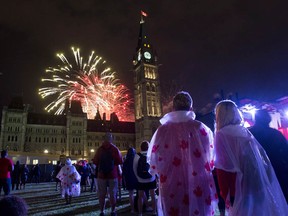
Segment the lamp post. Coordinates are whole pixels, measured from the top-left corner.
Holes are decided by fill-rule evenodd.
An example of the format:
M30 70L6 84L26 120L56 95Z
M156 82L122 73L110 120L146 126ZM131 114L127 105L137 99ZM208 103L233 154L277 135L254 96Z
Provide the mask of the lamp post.
M2 94L1 96L2 92L3 91L5 90L0 88L0 110L3 110L1 109L2 107L2 102L1 104ZM0 72L0 86L4 86L2 84L1 77L3 74L4 73Z

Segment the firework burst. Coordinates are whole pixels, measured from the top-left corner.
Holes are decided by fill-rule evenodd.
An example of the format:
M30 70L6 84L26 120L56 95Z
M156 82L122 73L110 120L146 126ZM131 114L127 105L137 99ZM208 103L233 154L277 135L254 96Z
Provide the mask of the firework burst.
M83 112L86 112L89 119L93 119L98 110L100 114L105 113L109 120L110 113L116 113L120 121L134 121L133 113L130 107L131 103L132 103L128 88L121 84L118 79L115 78L115 72L111 72L110 68L105 66L105 62L102 57L96 56L95 57L94 50L89 57L87 63L83 63L83 58L80 54L80 50L72 48L74 56L73 64L72 65L63 54L57 54L57 57L61 60L62 64L55 68L51 67L46 70L50 78L42 79L42 80L48 87L39 88L39 93L42 98L48 97L53 98L51 103L50 103L44 108L49 112L53 111L57 114L62 114L65 108L66 101L70 102L74 100L80 101L82 106Z

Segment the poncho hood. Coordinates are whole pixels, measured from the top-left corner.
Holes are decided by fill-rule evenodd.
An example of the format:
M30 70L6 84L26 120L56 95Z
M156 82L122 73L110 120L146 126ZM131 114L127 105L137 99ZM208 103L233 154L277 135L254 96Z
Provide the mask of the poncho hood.
M194 120L196 116L194 112L192 111L175 111L168 113L161 119L160 118L160 122L162 125L168 122L176 122L174 123L181 122L186 122L190 120Z
M239 137L248 138L252 138L252 136L248 129L240 125L229 125L227 126L226 126L220 129L219 132L221 131L222 132L226 134L228 134L232 136Z

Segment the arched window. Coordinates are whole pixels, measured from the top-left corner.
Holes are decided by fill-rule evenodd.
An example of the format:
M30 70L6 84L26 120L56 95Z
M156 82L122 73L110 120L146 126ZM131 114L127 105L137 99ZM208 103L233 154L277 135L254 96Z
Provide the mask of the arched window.
M152 92L156 92L156 88L155 84L152 84L151 89Z
M150 91L150 84L148 82L146 85L146 91Z

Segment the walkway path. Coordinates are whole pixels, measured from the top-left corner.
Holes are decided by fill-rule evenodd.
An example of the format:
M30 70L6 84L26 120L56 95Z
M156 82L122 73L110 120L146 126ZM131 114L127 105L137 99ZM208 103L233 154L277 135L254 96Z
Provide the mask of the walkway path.
M16 195L24 198L27 203L29 207L28 216L93 216L97 216L100 214L99 207L99 202L95 192L91 193L90 191L84 192L78 197L73 198L71 205L66 205L64 198L62 198L59 191L55 191L55 182L51 182L47 183L42 183L38 184L32 183L27 184L25 190L17 190L11 191L11 195ZM131 214L130 209L127 191L122 190L122 194L121 201L118 201L116 209L118 216L134 216L137 214ZM106 208L106 215L110 215L110 208ZM215 216L219 216L219 212L216 210ZM146 213L145 216L149 216L149 213ZM109 207L109 202L107 202L107 207Z

